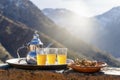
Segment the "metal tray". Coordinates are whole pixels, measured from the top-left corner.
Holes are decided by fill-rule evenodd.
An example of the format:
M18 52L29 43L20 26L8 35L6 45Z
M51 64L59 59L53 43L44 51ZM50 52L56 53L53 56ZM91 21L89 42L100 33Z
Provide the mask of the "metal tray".
M20 68L20 69L30 69L30 70L40 69L40 70L61 70L61 69L67 69L67 65L70 63L74 61L70 59L67 59L67 64L57 65L56 63L55 65L31 65L31 64L27 64L25 58L14 58L14 59L10 59L6 61L11 66L16 68ZM20 61L21 59L22 61ZM19 62L20 61L20 62Z

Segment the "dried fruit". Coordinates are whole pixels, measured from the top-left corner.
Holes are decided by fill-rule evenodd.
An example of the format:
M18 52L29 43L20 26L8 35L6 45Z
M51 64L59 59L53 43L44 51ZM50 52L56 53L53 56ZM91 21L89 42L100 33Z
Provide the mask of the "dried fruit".
M84 59L82 60L76 59L75 62L76 65L85 67L89 66L87 67L91 66L89 67L93 66L93 67L97 66L97 61L92 61Z

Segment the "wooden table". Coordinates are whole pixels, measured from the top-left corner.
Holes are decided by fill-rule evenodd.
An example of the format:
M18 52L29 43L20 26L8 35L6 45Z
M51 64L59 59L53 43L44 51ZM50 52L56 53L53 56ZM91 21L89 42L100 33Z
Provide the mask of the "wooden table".
M64 73L61 69L61 71L49 70L50 71L44 70L26 70L13 68L5 64L6 65L0 65L0 80L120 80L120 68L108 67L104 68L102 71L95 73L82 73L71 70L65 70Z

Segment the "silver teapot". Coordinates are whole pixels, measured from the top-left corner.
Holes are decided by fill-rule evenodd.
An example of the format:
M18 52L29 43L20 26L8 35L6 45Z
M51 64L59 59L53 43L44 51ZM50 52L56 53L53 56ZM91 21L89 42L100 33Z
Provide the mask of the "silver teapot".
M19 51L20 49L27 48L28 50L28 52L26 58L26 62L29 64L37 64L36 57L37 51L38 49L43 47L43 43L41 41L37 32L36 30L33 36L33 39L28 43L26 44L28 45L23 45L23 46L17 49L17 54L19 59L20 58Z

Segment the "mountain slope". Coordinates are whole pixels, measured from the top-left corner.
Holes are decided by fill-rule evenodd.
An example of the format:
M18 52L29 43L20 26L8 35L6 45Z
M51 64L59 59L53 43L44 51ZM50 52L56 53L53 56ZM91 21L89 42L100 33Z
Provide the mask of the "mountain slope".
M35 30L29 28L25 25L19 22L20 23L16 23L11 20L8 18L2 15L1 14L0 21L1 19L0 24L0 29L1 27L0 32L0 40L1 42L10 53L13 57L17 57L17 56L16 52L19 47L29 42L32 38L33 34ZM44 44L44 47L48 45L49 43L53 43L54 44L50 47L65 47L65 46L54 40L49 37L43 33L41 32L39 32L40 37ZM78 55L78 54L71 50L69 50L68 54L68 58L72 58L73 59L76 57L81 58L82 55ZM26 51L26 49L24 49L25 52L19 52L22 54L20 54L21 56L25 57L27 52ZM72 54L73 53L75 54Z
M120 12L120 6L116 7L115 7L103 14L96 16L96 19L98 23L99 23L101 27L98 28L96 34L97 35L98 35L96 39L97 41L97 42L93 44L96 44L100 49L105 50L111 53L113 54L111 55L115 55L114 56L119 58L120 56L120 48L119 50L120 44L119 45L120 37L119 39L120 34L119 36L120 32L120 14L119 16Z
M11 56L1 44L0 42L0 63L3 62L4 62L8 59L13 58Z
M31 39L31 34L33 34L33 31L30 31L30 28L37 30L47 36L51 38L43 40L41 40L45 43L49 42L49 39L53 39L57 42L58 42L66 47L70 50L74 52L71 53L72 56L86 58L100 60L100 61L102 60L108 63L109 65L114 66L120 66L120 63L113 58L107 55L107 53L105 53L96 48L95 47L88 44L87 44L79 38L76 37L70 34L66 29L59 27L52 21L48 18L33 4L28 0L3 0L5 1L0 1L0 5L2 5L1 11L3 15L7 17L7 19L5 18L1 21L0 25L1 29L0 33L1 35L1 42L6 49L10 52L14 52L14 55L12 56L15 56L15 52L17 48L21 46L23 44L27 42ZM6 38L9 41L5 41ZM20 3L18 4L16 6L16 3ZM19 23L19 25L21 26L17 27ZM4 34L8 36L6 36L2 35ZM41 35L40 37L42 38ZM77 55L79 56L74 56ZM9 21L8 19L9 17ZM14 21L14 25L13 23ZM17 26L16 24L17 22ZM26 28L25 26L26 24ZM29 32L29 36L28 34ZM15 45L17 46L14 46ZM114 63L115 62L117 63Z
M95 49L90 48L92 47L87 45L89 44L87 44L81 40L79 38L75 37L68 32L68 31L63 28L58 27L56 24L55 24L48 18L34 5L30 2L28 0L26 4L25 5L24 0L22 0L23 2L23 6L25 6L24 9L20 7L21 6L16 7L16 3L12 3L12 7L8 2L7 6L7 7L6 6L3 10L2 8L3 15L4 15L11 19L15 21L19 21L22 22L28 26L32 28L42 32L54 39L61 43L62 44L63 44L70 49L74 50L74 51L82 54L87 53L85 54L92 53L90 54L94 53L92 54L97 53L93 50ZM10 12L6 9L8 8L11 8L9 9L11 12ZM16 0L16 2L18 1L20 0ZM28 11L29 13L28 15L27 13ZM14 9L14 12L12 12L13 11ZM17 12L19 11L20 13ZM23 14L25 14L26 12L26 15ZM11 16L16 16L14 17ZM5 6L4 4L3 6ZM26 11L27 8L27 12ZM81 46L82 45L84 46Z

